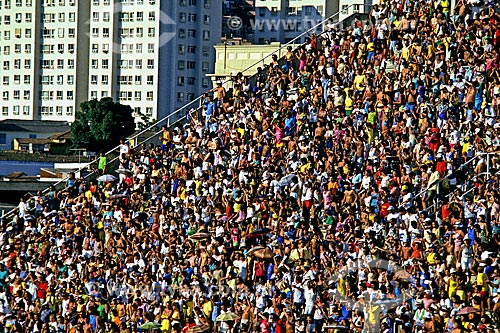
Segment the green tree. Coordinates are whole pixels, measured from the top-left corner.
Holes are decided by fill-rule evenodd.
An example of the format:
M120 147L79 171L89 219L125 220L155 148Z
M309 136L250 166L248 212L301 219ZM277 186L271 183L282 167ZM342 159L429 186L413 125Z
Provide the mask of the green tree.
M119 143L120 138L126 137L134 132L135 126L132 107L113 102L113 98L104 98L100 100L95 99L81 103L74 122L71 126L71 133L73 145L79 148L86 148L92 151L111 149Z

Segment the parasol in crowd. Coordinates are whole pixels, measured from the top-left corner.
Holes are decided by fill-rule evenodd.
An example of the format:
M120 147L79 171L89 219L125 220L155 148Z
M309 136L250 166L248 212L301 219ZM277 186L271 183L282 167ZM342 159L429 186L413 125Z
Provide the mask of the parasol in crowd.
M456 313L459 315L468 315L468 314L480 312L480 310L474 307L468 306L463 308Z
M227 312L218 316L216 319L217 322L233 321L234 320L240 318L236 313L232 312Z
M112 182L116 180L117 178L114 176L110 174L105 174L97 178L98 181L103 182Z
M195 240L201 240L210 238L210 235L208 233L200 232L198 233L196 233L190 236L189 238Z
M267 247L260 246L256 246L247 252L247 256L253 256L260 259L270 259L274 257L274 255L272 251Z

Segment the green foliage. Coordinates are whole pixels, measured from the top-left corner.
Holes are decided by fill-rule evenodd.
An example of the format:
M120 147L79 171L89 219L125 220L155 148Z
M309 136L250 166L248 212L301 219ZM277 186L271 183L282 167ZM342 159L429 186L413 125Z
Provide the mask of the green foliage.
M86 148L91 151L109 150L118 144L120 139L134 133L135 126L132 107L113 102L112 98L104 98L100 100L94 99L80 104L80 109L76 114L76 118L71 127L71 134L74 147L81 148Z

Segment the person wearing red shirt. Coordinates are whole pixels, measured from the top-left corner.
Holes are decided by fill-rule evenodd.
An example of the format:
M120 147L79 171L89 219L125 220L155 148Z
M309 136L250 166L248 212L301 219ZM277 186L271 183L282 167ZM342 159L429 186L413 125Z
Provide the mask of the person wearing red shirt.
M286 331L286 322L277 315L275 313L273 316L273 319L275 323L275 333L285 333Z
M37 283L36 281L37 291L37 297L42 300L44 300L45 299L47 290L49 285L47 281L41 275L38 279Z

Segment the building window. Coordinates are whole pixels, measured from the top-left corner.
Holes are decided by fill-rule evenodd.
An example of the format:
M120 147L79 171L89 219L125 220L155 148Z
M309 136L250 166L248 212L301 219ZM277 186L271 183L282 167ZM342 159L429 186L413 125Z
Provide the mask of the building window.
M206 41L210 40L210 31L205 30L204 32L203 30L203 39Z
M211 0L204 0L204 7L208 9L209 8L211 7Z
M188 34L187 34L189 38L195 38L196 36L196 30L192 29L188 29Z
M184 77L182 76L178 76L177 79L177 85L180 86L184 86Z
M184 39L185 37L185 29L180 28L178 31L178 38L180 39Z
M192 53L192 54L196 53L196 46L188 46L187 49L187 53Z
M92 16L93 18L93 22L99 22L99 12L93 12Z
M9 91L4 91L2 94L3 101L4 100L9 100Z
M57 91L56 94L56 100L63 100L63 91Z
M140 75L136 75L135 78L135 83L136 85L140 85L142 81L142 76Z
M136 101L141 101L141 93L140 91L136 91L134 95L135 102Z
M137 43L136 46L136 53L142 53L142 45L141 43Z
M108 12L104 12L103 15L103 21L105 22L109 22L110 18L110 13Z
M194 85L195 83L195 78L193 77L187 77L187 85Z
M98 80L98 76L96 75L92 75L91 78L91 84L96 85Z
M184 70L185 68L185 62L184 60L180 60L179 62L178 60L178 70Z
M209 71L209 62L202 62L202 71L205 72Z
M153 85L154 77L153 75L148 75L147 78L147 85Z
M208 15L204 15L204 24L209 25L210 23L210 16Z
M69 69L74 69L74 59L68 59L68 64L67 62L68 68Z
M26 105L24 106L23 107L23 115L27 116L28 115L30 114L30 106Z
M68 106L66 109L66 115L69 116L73 116L73 106Z
M62 116L63 114L63 107L61 106L56 106L56 116Z
M98 67L98 60L96 59L92 59L91 64L91 68L93 69L97 69Z
M62 75L58 75L57 78L57 84L59 85L63 85L64 83L64 76Z
M74 84L74 76L72 75L68 75L67 78L67 84L72 85Z
M73 28L69 28L68 31L68 37L70 38L74 38L75 36L75 29Z
M21 82L21 76L19 75L14 75L14 84L19 85Z
M149 12L148 19L150 21L155 21L155 12Z
M91 101L93 99L97 99L97 91L91 91L90 93L90 97Z
M183 102L184 100L184 93L182 92L178 92L177 95L177 101L179 102Z
M109 81L108 80L108 75L102 75L101 79L101 83L104 85L107 85Z
M136 59L135 64L135 68L138 69L142 69L142 59Z
M15 105L14 107L13 105L13 115L19 115L20 107L19 105Z
M197 0L189 0L189 5L194 6L198 5L197 4Z
M30 76L31 75L24 75L24 84L30 85L29 84L31 83Z
M8 61L4 61L3 64L3 70L9 70L10 66L10 62Z
M196 14L189 14L188 17L188 21L190 22L194 22L192 23L196 22Z
M179 0L179 5L182 6L186 6L187 4L187 0Z
M58 59L57 62L57 68L60 69L64 69L64 60L62 59Z
M155 44L153 43L148 43L148 53L154 53L155 49Z
M7 143L6 137L6 133L0 133L0 145L6 145ZM2 110L2 115L7 115L8 112L7 112L4 114L3 110L4 112L5 106Z
M28 23L32 22L32 13L26 13L25 16L25 21Z
M155 28L150 27L149 29L148 27L148 37L155 37Z
M73 100L73 91L67 91L67 99L69 100Z
M205 46L203 46L203 56L209 56L209 47Z
M92 53L98 53L98 44L92 44Z
M23 96L25 100L29 100L30 98L30 90L25 90L23 94L25 96Z
M187 64L187 68L190 69L195 69L196 67L196 62L192 61L188 61Z
M2 114L3 116L7 116L8 114L8 108L9 107L6 106L2 107Z
M146 116L151 117L152 117L153 113L153 108L151 107L146 107Z
M143 12L137 12L136 15L136 20L139 21L143 21Z
M179 13L179 22L183 23L186 22L186 13Z
M14 90L13 93L13 99L15 100L19 100L20 98L20 91L18 90Z
M148 59L147 64L147 68L150 69L154 69L154 59Z

